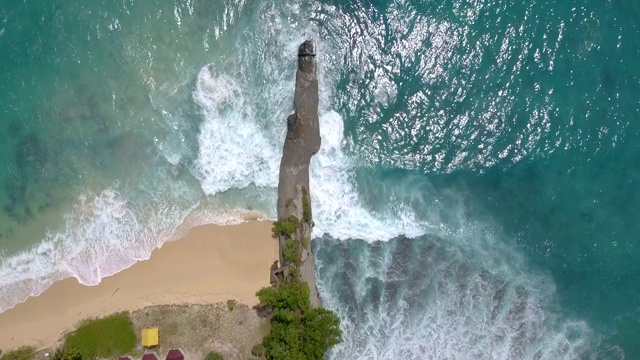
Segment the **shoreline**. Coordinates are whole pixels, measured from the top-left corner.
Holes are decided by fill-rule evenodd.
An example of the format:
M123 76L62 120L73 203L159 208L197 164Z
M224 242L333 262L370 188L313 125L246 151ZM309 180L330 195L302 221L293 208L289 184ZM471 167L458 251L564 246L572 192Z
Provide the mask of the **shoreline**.
M278 242L271 238L271 222L251 220L237 225L202 225L190 229L186 235L177 240L165 243L162 247L153 251L149 260L141 261L118 273L103 279L97 286L83 286L74 278L58 281L40 295L31 298L0 314L0 349L7 350L26 345L34 346L39 349L55 347L63 333L74 329L77 323L83 319L102 316L121 311L133 311L156 305L205 304L225 302L231 298L250 307L258 303L255 293L261 288L269 285L269 267L279 257Z

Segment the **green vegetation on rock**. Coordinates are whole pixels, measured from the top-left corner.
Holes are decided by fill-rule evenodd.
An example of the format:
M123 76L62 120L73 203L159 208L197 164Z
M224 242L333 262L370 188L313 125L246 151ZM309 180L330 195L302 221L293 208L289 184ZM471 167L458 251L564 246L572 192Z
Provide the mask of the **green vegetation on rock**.
M294 233L297 226L297 222L290 220L283 221L274 221L272 229L274 239L280 237L278 236L284 235L290 237Z
M293 201L295 201L291 198L287 200L285 204L285 207L288 208L292 206L293 205Z
M115 357L124 354L133 352L136 344L136 336L128 312L121 312L99 319L86 320L73 332L67 335L65 339L65 348L71 349L75 349L81 354L83 359L106 358Z
M288 284L282 284L275 288L264 288L257 292L260 301L263 306L271 306L273 310L271 321L271 331L263 340L266 358L270 360L284 359L301 360L317 360L322 359L324 353L336 344L340 343L342 335L339 325L339 319L336 314L329 310L322 308L311 308L309 294L309 288L307 283L294 281Z
M4 353L0 356L0 360L31 360L35 356L36 350L34 347L28 346L24 346Z
M288 238L285 242L285 246L283 252L283 256L286 261L294 264L299 267L301 261L300 256L300 252L297 245L296 241Z
M306 223L311 223L312 219L311 205L310 204L309 194L305 187L302 187L302 196L303 214L303 218Z

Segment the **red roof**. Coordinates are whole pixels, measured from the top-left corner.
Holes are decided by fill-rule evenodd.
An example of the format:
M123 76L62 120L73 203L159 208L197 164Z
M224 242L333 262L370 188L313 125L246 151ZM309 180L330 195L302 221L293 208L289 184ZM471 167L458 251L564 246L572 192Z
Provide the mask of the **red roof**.
M151 353L146 353L142 358L142 360L159 360L159 359L158 355L154 352L149 352Z
M180 349L174 348L169 351L166 357L166 360L184 360L184 355Z

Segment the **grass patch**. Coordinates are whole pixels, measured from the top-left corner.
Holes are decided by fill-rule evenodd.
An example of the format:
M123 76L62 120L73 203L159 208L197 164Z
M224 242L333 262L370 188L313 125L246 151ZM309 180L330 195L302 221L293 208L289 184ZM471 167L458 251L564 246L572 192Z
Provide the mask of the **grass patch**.
M0 360L31 360L35 356L36 350L34 347L28 346L24 346L17 349L9 351L5 353L0 356Z
M99 319L86 320L73 332L68 335L65 340L65 346L76 349L79 351L83 359L108 358L133 352L136 344L137 340L128 312L121 312Z
M306 237L302 239L302 244L305 249L309 250L310 248L311 241L310 240L308 237Z
M206 356L205 360L224 360L224 356L219 353L215 352L211 352Z
M160 332L165 336L172 336L178 334L179 330L179 325L175 322L171 322L163 328L160 329Z

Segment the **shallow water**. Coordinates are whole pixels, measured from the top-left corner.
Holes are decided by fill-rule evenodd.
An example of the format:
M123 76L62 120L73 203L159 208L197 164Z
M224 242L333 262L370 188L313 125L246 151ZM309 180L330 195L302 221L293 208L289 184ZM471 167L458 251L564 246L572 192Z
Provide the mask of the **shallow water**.
M88 285L148 257L152 249L174 236L179 224L238 222L251 211L274 217L278 167L287 116L292 110L296 46L307 37L317 39L321 96L320 117L323 146L312 162L312 190L320 293L342 317L346 340L331 353L335 359L532 359L635 358L640 356L637 279L640 272L636 221L640 202L634 190L639 179L638 131L640 69L634 65L640 51L640 5L627 1L538 1L521 5L503 1L237 1L211 2L193 0L169 2L6 2L0 11L0 128L6 140L0 143L1 217L0 311L46 289L53 281L73 275Z

